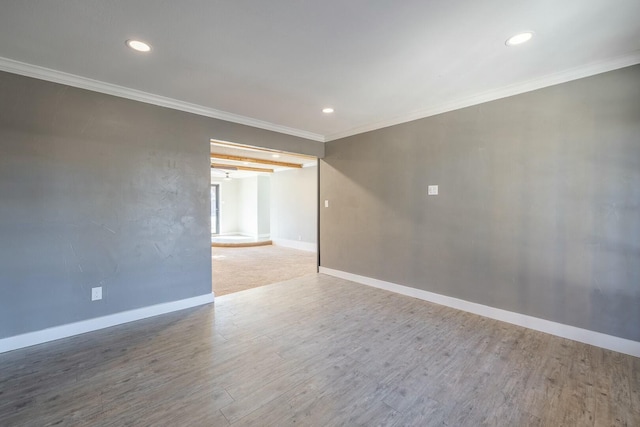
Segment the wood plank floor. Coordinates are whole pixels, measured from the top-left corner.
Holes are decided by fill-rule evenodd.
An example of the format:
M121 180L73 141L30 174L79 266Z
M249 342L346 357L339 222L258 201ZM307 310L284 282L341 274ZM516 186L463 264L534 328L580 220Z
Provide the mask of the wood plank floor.
M313 275L217 298L215 305L204 306L0 355L0 426L86 426L301 426L640 426L640 359L635 358L323 275Z
M278 246L270 245L257 247L235 248L212 247L212 285L216 297L253 288L317 273L317 253Z

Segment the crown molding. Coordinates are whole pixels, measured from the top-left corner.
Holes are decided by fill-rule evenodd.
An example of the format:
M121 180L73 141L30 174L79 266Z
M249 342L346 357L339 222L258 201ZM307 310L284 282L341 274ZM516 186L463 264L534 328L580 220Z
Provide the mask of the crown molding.
M0 70L115 96L235 123L321 142L331 141L444 113L528 92L630 66L640 63L640 49L627 54L577 67L526 81L513 84L430 107L392 118L367 124L326 136L311 132L279 125L166 97L87 78L59 71L0 57Z
M121 86L83 77L39 66L13 60L8 58L0 57L0 70L11 73L39 79L106 94L159 106L235 123L321 142L325 141L324 135L280 125L190 103Z
M400 116L353 128L349 130L325 136L325 142L331 141L371 131L428 117L443 113L460 109L548 87L634 65L640 63L640 49L627 54L596 62L525 81L505 86L468 97L459 99L439 105L436 105Z

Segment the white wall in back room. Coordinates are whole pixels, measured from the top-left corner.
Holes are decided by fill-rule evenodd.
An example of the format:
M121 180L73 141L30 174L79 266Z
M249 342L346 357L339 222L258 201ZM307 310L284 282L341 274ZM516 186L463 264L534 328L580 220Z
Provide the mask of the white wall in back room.
M257 177L254 176L238 180L238 218L239 232L244 235L253 236L257 236L258 230L257 210L258 206L257 201Z
M273 174L271 178L271 233L274 244L284 246L313 251L317 250L317 166L281 171Z
M266 238L270 237L270 177L268 176L261 175L257 177L257 229L258 237L262 238Z
M239 180L234 179L226 181L221 178L212 178L212 184L219 184L219 198L220 234L234 234L240 232L240 227L238 221L238 186Z
M220 184L220 234L238 234L255 237L270 237L270 176L264 175L227 179L212 177L212 184Z

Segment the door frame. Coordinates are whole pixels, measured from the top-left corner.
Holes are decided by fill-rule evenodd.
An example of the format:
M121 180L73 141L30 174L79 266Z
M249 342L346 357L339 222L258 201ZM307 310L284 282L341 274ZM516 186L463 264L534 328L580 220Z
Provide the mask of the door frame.
M215 214L216 222L215 227L216 233L213 232L213 224L211 224L210 230L212 235L220 235L220 183L211 183L210 201L211 203L211 196L215 190L215 207L213 206L211 207L212 211L211 213L212 215L215 208Z

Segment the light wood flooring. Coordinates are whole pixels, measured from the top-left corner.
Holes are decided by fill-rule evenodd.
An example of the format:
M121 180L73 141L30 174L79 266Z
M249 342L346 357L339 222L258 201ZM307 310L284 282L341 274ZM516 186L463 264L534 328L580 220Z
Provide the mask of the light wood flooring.
M212 247L212 288L216 297L253 288L317 273L317 253L305 251L280 246L268 245L257 247Z
M640 426L640 359L578 343L373 288L322 275L315 275L215 298L215 305L200 307L0 355L0 426L130 426L300 426Z

